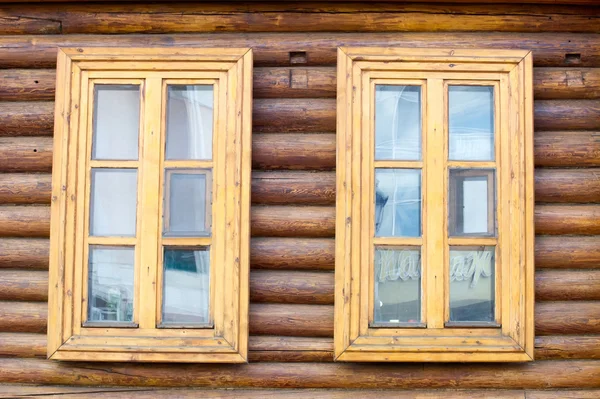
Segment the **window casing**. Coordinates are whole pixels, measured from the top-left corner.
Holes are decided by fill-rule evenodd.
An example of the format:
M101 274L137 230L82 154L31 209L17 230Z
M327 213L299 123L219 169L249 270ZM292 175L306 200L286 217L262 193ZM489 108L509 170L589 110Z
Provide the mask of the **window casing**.
M533 282L533 103L531 53L524 51L376 48L340 48L338 52L336 265L335 330L335 358L339 361L529 361L533 359Z
M59 360L188 362L245 362L247 357L248 305L252 52L248 49L81 48L58 50L51 234L48 343L48 357Z

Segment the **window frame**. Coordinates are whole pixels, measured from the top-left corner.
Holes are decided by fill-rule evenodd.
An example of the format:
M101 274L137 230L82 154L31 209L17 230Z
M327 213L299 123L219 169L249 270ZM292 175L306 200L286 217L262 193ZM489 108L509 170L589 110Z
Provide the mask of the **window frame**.
M251 141L252 79L252 49L246 48L62 48L58 49L51 212L48 337L48 358L58 360L93 361L192 362L247 363L248 339ZM134 324L125 328L85 322L87 288L87 230L90 208L89 197L91 168L118 162L133 164L138 173L136 236L127 238L136 248L134 272ZM158 323L162 310L163 244L170 247L169 241L182 248L210 246L210 309L211 325L166 328ZM96 82L138 82L140 86L140 118L137 161L91 160L91 137L94 95L93 86ZM167 84L213 84L214 96L213 141L212 160L165 161ZM212 228L210 237L162 237L163 192L167 171L174 167L182 170L211 168Z
M336 267L334 349L335 361L403 361L520 362L533 360L534 336L534 248L533 111L532 54L525 50L445 49L338 47L337 138ZM423 326L372 327L374 285L374 243L392 246L421 245L422 294L421 304L427 317ZM483 244L490 240L496 247L495 283L496 291L496 319L500 318L501 327L494 323L446 326L449 312L449 248L456 245L472 245L473 240ZM374 161L374 124L375 84L415 85L422 84L422 152L421 161ZM495 161L450 161L448 151L448 113L447 86L467 84L495 85ZM375 166L396 168L398 163L403 168L420 168L422 172L422 237L398 240L386 238L374 240L374 182ZM497 237L450 238L448 232L448 175L450 167L487 168L485 164L496 169L497 221ZM444 172L440 177L438 171L441 158ZM429 210L424 204L433 204Z

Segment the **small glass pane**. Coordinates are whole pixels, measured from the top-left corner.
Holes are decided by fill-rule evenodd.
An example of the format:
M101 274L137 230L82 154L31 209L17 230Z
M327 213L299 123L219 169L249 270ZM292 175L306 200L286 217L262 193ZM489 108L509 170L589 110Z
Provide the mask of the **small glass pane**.
M375 173L375 237L419 237L421 233L421 169L384 169L376 168Z
M212 192L211 174L210 170L172 169L166 171L166 179L164 229L164 236L210 236L211 224Z
M137 182L137 169L124 169L94 168L91 174L90 235L95 236L136 236Z
M188 159L203 160L210 160L212 156L213 110L213 85L168 85L167 114L166 160L184 160Z
M449 86L448 100L449 104L449 160L488 161L494 160L494 86Z
M140 120L140 90L139 85L95 85L93 129L92 159L107 160L138 160L138 140Z
M103 321L112 322L133 322L134 267L135 251L133 247L124 247L91 245L89 249L89 267L88 280L89 294L88 321L93 322Z
M494 289L495 247L450 247L450 322L493 322L495 318L495 296Z
M374 302L374 324L417 323L421 322L421 256L419 247L375 247L375 285Z
M375 96L375 160L421 160L421 86L388 85L377 85Z
M449 235L456 236L472 235L477 236L494 236L496 232L495 221L496 204L495 197L495 175L494 170L482 169L450 169L449 200Z
M164 277L162 319L164 324L187 324L191 325L206 324L210 323L210 273L210 262L209 249L205 247L195 248L164 248Z

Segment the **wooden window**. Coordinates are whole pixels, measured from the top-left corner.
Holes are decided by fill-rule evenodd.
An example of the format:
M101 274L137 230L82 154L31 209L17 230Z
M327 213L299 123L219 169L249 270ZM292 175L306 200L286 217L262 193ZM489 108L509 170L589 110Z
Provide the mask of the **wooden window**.
M48 357L59 360L190 362L246 362L248 334L249 234L252 64L252 53L250 49L79 48L58 50L52 201L48 342Z
M339 48L338 53L338 89L335 338L335 359L341 361L532 361L534 332L533 227L533 121L532 58L528 51L367 48Z

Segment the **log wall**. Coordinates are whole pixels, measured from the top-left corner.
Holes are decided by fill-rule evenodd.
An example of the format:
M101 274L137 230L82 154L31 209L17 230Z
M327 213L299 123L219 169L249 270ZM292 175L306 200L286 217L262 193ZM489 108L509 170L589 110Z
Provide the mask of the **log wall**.
M318 389L288 392L289 396L338 398L348 394L358 397L461 397L544 398L556 396L586 398L600 397L600 266L600 8L585 0L583 6L533 5L359 3L103 4L0 4L0 385L0 397L25 392L29 394L91 394L90 386L103 386L108 397L152 397L176 393L168 390L137 391L135 387L189 388L178 393L182 398L199 394L190 388L263 388L259 391L203 391L206 397L278 396L277 388ZM47 308L49 214L56 46L249 46L254 48L253 170L252 187L250 306L250 365L216 365L65 363L45 360ZM340 45L532 49L534 55L536 242L536 361L528 364L333 364L333 332L335 192L336 47ZM338 390L363 388L396 390L377 393Z

